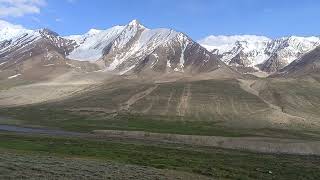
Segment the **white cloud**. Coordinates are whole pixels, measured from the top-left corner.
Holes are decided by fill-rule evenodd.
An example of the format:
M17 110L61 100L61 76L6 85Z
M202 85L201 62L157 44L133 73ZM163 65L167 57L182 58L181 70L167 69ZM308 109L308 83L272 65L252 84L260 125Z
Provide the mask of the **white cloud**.
M56 18L55 21L58 22L62 22L62 19L58 18Z
M12 24L6 21L0 19L0 30L4 28L8 28L19 29L23 29L24 27L20 25Z
M23 16L27 14L39 14L42 7L46 5L46 0L0 0L0 17L8 17L10 16L15 17L19 17Z

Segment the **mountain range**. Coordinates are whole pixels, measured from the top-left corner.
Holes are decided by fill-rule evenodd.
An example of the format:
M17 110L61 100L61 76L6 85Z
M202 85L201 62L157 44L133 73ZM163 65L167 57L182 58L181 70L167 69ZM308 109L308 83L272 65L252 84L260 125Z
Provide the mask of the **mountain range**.
M320 45L320 37L300 37L296 36L284 37L276 39L272 39L262 36L246 35L238 36L209 36L199 41L200 44L211 52L220 56L221 59L227 64L233 66L247 67L251 67L255 70L264 71L269 73L276 72L285 67L302 56L315 48Z
M118 74L148 74L152 73L165 74L179 73L184 74L193 74L219 72L214 74L222 74L228 77L239 77L243 73L264 72L270 74L287 74L286 70L293 66L298 61L317 47L320 43L320 37L301 37L295 36L272 39L262 36L247 35L237 36L210 36L196 42L182 32L164 28L152 29L147 28L134 19L126 25L112 27L105 30L92 29L82 35L72 35L63 37L48 29L30 30L4 21L0 21L0 67L2 76L11 77L22 73L27 77L39 77L48 78L71 70L92 71L105 71Z

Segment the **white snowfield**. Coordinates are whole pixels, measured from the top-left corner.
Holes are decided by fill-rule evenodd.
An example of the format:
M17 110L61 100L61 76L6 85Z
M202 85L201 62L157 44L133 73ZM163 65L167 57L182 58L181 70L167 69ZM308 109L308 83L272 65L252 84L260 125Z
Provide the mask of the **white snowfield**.
M314 49L316 47L320 45L320 37L300 37L296 36L284 37L277 39L271 39L267 37L263 36L247 35L237 35L233 36L209 36L205 38L198 41L203 47L212 52L222 56L222 60L226 63L229 64L232 58L236 57L241 51L246 56L247 66L255 66L264 62L268 60L270 57L275 56L279 57L284 63L288 64L297 59L303 54Z
M76 42L79 46L67 56L70 59L78 60L83 61L95 61L102 57L103 49L113 41L116 39L119 34L123 31L124 27L125 26L116 26L106 30L100 30L92 29L88 32L83 35L76 35L68 36L65 38L69 39L77 41Z

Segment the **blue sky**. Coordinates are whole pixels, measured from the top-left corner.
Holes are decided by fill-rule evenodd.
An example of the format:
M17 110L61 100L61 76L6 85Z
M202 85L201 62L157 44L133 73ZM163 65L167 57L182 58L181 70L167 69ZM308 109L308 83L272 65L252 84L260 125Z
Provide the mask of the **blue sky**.
M172 28L176 30L184 32L194 39L199 39L209 35L223 35L246 34L264 35L273 38L291 35L300 35L304 36L315 35L320 35L320 23L317 22L320 18L320 1L314 0L0 0L0 18L9 22L19 24L31 29L46 27L51 29L62 35L81 34L87 31L91 28L105 29L115 25L123 25L134 19L138 19L141 23L150 28L165 27Z

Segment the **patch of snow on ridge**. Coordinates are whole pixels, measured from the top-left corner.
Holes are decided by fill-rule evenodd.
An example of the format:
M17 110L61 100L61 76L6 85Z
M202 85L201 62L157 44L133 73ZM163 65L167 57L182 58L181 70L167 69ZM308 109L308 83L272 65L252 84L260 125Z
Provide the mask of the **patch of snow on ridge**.
M134 65L133 65L128 68L120 72L119 74L122 75L128 72L134 68L136 66Z
M17 77L21 75L22 74L18 74L8 77L8 79L12 79Z

